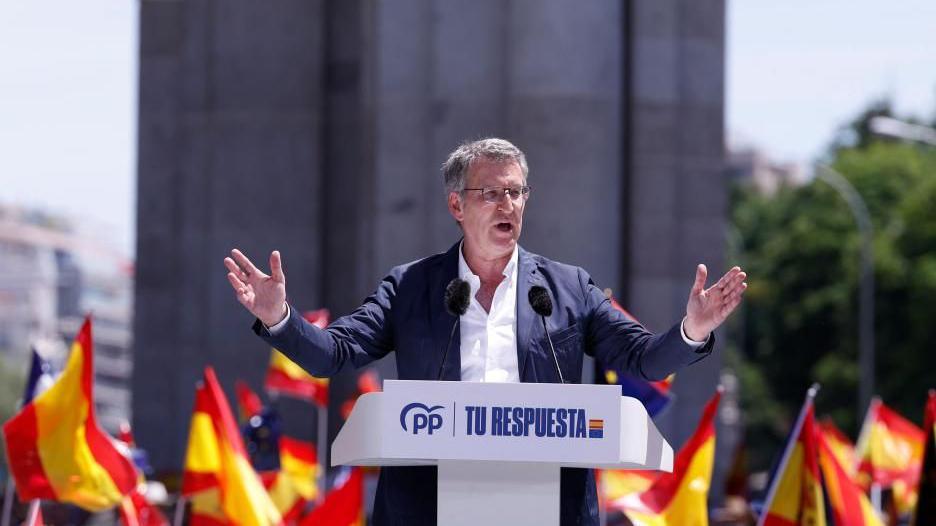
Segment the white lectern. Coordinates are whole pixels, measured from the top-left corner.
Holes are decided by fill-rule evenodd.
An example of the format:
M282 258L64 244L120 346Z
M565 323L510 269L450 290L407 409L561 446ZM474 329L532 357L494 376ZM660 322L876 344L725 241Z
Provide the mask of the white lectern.
M620 386L599 385L401 381L385 380L383 392L362 395L332 446L332 465L387 466L438 465L438 525L466 525L527 524L541 526L559 525L560 467L672 470L673 450L658 431L640 401L622 396Z

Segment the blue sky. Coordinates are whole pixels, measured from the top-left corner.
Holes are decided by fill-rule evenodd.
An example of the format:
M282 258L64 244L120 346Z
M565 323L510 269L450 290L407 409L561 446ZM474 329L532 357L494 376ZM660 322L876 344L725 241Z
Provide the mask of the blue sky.
M730 1L728 11L726 121L730 142L753 143L778 159L801 162L813 160L828 143L837 127L849 120L875 98L891 97L898 113L931 118L936 114L936 3L932 0L903 0L896 2L857 0L787 0L776 2Z
M101 240L126 254L132 254L135 223L136 103L137 83L137 1L82 2L20 1L0 1L0 191L0 204L28 206L81 218L81 230L93 231Z
M0 189L0 202L38 207L83 218L83 226L126 254L133 253L135 219L136 121L138 1L58 2L37 0L0 2ZM936 0L871 1L867 0L787 0L780 2L735 0L728 3L726 123L730 143L754 144L779 160L807 162L820 154L837 128L876 97L890 96L900 113L931 117L936 111Z

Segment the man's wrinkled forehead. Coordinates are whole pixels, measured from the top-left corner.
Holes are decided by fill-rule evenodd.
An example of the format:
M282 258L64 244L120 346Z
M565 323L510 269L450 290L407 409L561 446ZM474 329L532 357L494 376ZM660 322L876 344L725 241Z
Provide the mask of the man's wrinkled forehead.
M467 174L466 181L470 185L477 182L480 177L480 169L482 165L497 167L496 174L498 176L512 172L518 174L525 185L527 177L524 177L520 164L514 159L507 157L501 158L486 156L482 156L472 160L469 166ZM490 169L485 172L491 174Z

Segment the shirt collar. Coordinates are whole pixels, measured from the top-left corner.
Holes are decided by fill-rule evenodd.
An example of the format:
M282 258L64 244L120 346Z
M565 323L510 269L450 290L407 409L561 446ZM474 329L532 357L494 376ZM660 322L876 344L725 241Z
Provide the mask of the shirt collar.
M468 266L463 254L463 241L459 246L459 268L458 272L460 278L468 282L474 290L480 287L480 278L472 272ZM516 244L511 256L503 271L503 276L512 281L516 275L518 260L518 244Z

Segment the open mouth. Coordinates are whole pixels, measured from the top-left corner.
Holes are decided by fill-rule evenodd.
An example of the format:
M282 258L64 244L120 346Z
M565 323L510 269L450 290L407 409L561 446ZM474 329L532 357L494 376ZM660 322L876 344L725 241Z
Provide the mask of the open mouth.
M508 222L502 222L495 225L496 229L502 232L506 232L507 233L512 232L513 228L512 224Z

